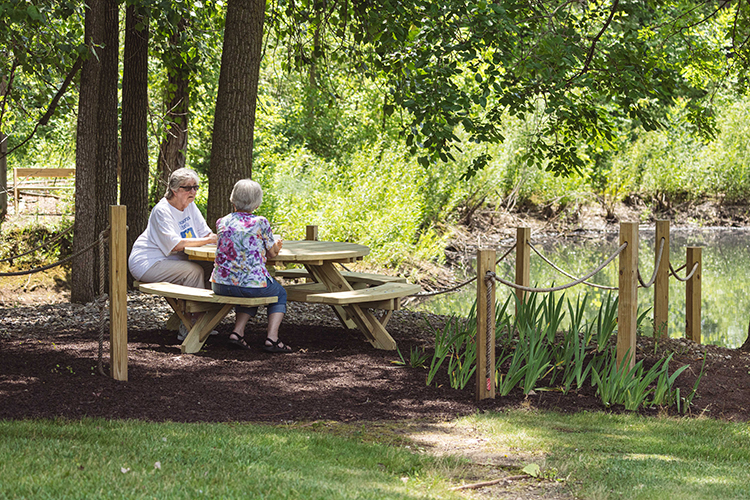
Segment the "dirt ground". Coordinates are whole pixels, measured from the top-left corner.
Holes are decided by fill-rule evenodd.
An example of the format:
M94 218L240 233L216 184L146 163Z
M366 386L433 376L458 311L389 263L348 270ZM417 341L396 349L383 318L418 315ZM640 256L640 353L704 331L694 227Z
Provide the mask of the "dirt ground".
M101 417L107 419L137 419L161 422L231 422L232 421L277 423L338 421L371 424L403 422L405 426L428 425L434 431L423 435L423 446L434 453L453 452L470 456L483 449L475 437L451 433L449 420L478 412L503 411L512 408L537 408L571 414L579 411L624 411L622 408L605 409L591 388L564 394L556 390L524 396L518 388L505 397L475 402L473 386L462 390L451 389L444 372L430 386L425 386L426 369L398 365L398 353L375 350L355 331L348 331L332 320L333 315L327 310L301 310L296 318L292 308L281 328L280 338L296 348L291 355L268 354L261 350L265 323L259 320L248 327L248 337L255 348L248 351L231 350L226 342L232 323L226 321L219 326L219 336L209 338L203 350L195 355L181 355L175 334L165 330L163 322L129 330L128 382L116 381L97 372L99 333L95 327L70 326L70 321L53 320L21 332L6 328L12 315L33 314L54 302L65 302L67 290L41 285L0 285L0 419ZM672 371L683 364L690 367L676 380L682 394L689 394L705 363L697 394L687 415L750 422L750 354L737 349L700 346L681 338L661 341L655 346L652 338L638 338L638 357L647 367L668 351L674 354ZM428 323L438 328L446 319L398 310L387 326L406 357L412 348L431 349L430 339L435 337ZM469 223L459 227L451 248L468 251L478 234L499 239L507 235L496 229L498 219L513 219L517 222L536 224L539 231L555 222L514 214L474 213ZM485 498L569 498L553 484L483 489ZM644 415L674 414L672 409L643 409ZM607 225L596 216L586 224ZM513 227L513 220L506 220L501 227ZM108 370L105 341L104 366Z

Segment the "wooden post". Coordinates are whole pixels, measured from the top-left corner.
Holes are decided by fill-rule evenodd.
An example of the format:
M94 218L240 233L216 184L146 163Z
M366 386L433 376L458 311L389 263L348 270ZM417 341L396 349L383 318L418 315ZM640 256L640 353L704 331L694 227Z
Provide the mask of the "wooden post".
M656 276L654 294L654 338L668 338L669 286L670 240L670 224L668 220L659 220L656 222L655 245L655 267L659 254L658 254L662 239L664 240L663 250L658 268L656 271Z
M620 245L627 243L626 248L619 254L619 290L618 313L618 329L616 359L619 367L626 362L629 370L635 363L637 316L637 292L638 280L637 276L638 264L638 223L622 222L620 226Z
M109 239L110 247L109 278L110 288L109 292L110 312L110 370L112 378L122 381L128 381L127 365L128 359L127 344L127 208L123 205L111 205L110 210L110 232Z
M686 263L687 263L686 271L688 275L696 264L697 268L690 279L686 282L686 338L698 344L701 344L701 284L702 266L701 247L687 247Z
M487 272L494 272L496 255L494 250L479 249L477 255L477 298L476 367L476 386L475 395L477 401L490 398L495 399L495 285L493 280L488 283L485 279Z
M529 288L530 284L530 253L531 249L529 243L531 231L531 227L518 227L516 241L516 275L515 284ZM523 290L516 289L516 294L519 302L523 302L526 297L526 292ZM517 308L515 313L518 314Z
M306 235L305 239L312 241L318 241L318 225L306 225ZM305 282L310 283L316 282L314 278L310 277L305 280Z

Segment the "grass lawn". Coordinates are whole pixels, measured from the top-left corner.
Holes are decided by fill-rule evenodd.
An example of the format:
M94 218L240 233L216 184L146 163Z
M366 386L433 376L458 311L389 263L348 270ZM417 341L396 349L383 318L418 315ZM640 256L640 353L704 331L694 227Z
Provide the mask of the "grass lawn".
M465 498L476 493L454 492L448 488L467 482L461 472L470 466L461 458L434 458L409 445L397 423L334 423L296 427L247 424L160 424L131 421L84 420L80 421L0 421L0 498L291 498L310 499ZM449 423L455 429L470 429L472 434L483 436L487 452L500 455L533 457L546 481L562 481L568 494L587 499L750 499L750 430L747 423L732 423L700 418L658 418L585 412L573 415L531 411L480 414ZM505 470L510 474L519 474L520 470Z

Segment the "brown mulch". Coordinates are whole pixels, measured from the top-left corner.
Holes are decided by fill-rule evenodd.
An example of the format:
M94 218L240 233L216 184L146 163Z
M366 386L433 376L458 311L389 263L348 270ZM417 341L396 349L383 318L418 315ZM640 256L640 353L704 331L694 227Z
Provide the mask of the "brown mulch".
M248 337L255 349L247 351L230 350L226 342L232 323L224 321L218 328L220 336L210 338L199 355L181 355L176 335L163 329L162 320L147 326L137 325L129 330L128 382L119 382L98 373L99 332L89 321L77 327L53 322L17 331L6 318L13 317L20 290L39 288L31 301L40 308L59 299L61 291L36 283L37 274L14 285L0 284L0 419L96 417L158 421L205 422L244 421L281 423L291 421L333 420L342 421L380 421L418 419L443 420L480 411L500 411L511 408L538 408L568 413L582 411L625 411L621 408L604 408L591 387L565 394L555 390L524 396L518 388L505 397L476 402L472 385L460 390L450 388L444 368L431 387L425 385L426 369L398 365L398 353L375 350L359 333L341 328L327 309L311 314L287 314L280 337L295 348L294 354L267 354L261 350L264 328L262 320L248 326ZM739 421L750 421L750 354L741 350L697 345L686 340L672 339L654 344L653 339L639 337L637 355L648 367L666 353L674 353L672 371L685 364L691 366L676 380L683 396L690 393L706 359L704 371L688 415ZM445 251L450 261L460 262L463 254L473 254L479 233L491 243L512 235L510 229L518 225L530 225L538 232L555 229L561 217L535 217L491 211L468 216L463 239L458 233L449 248L456 247L456 257ZM407 361L411 348L429 349L434 336L422 315L398 310L387 326ZM608 227L602 215L581 210L574 222L567 221L563 227L597 229ZM730 225L750 223L739 216L746 213L744 207L729 213L724 206L722 213L710 214L709 220ZM676 414L673 408L642 410L644 415ZM638 215L636 207L622 207L630 209L617 215L624 220ZM429 323L438 329L446 318L428 317ZM689 215L714 205L707 204L677 214ZM108 373L108 353L105 341L104 368ZM505 227L508 234L494 232Z
M444 369L436 384L425 386L426 369L398 365L398 353L375 350L357 333L328 323L318 324L283 323L280 337L297 349L291 354L269 354L260 350L265 326L261 321L248 327L248 336L255 349L247 351L230 350L226 342L232 324L222 322L219 335L208 340L203 351L195 355L181 355L174 333L158 328L129 331L128 382L119 382L97 373L98 331L44 328L22 336L5 333L0 339L0 419L101 417L111 419L136 419L153 421L206 422L246 421L275 422L324 420L347 421L378 421L414 419L443 420L480 411L500 411L514 407L539 408L568 413L587 410L624 411L620 408L605 409L590 387L566 394L556 391L538 391L526 398L517 388L508 396L476 403L472 386L459 390L450 388ZM691 366L677 381L683 395L690 393L706 356L705 371L689 414L739 421L750 420L750 355L739 350L697 345L683 340L660 341L655 349L652 339L639 338L639 357L647 356L646 366L655 361L654 353L675 352L673 369L685 364ZM400 311L388 326L407 360L411 348L425 347L431 334L422 316ZM674 410L648 409L644 415L675 414ZM108 356L105 343L105 370Z

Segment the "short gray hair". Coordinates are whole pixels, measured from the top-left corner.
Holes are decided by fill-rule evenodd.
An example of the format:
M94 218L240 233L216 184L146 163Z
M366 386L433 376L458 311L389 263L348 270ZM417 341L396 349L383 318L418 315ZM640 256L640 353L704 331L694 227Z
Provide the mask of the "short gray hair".
M237 211L252 212L258 208L261 204L263 195L261 186L256 182L250 179L243 179L236 182L232 191L230 198L231 202Z
M180 168L173 171L169 177L167 189L164 196L169 200L174 196L174 193L185 181L192 180L198 183L199 179L198 175L194 170L187 168Z

